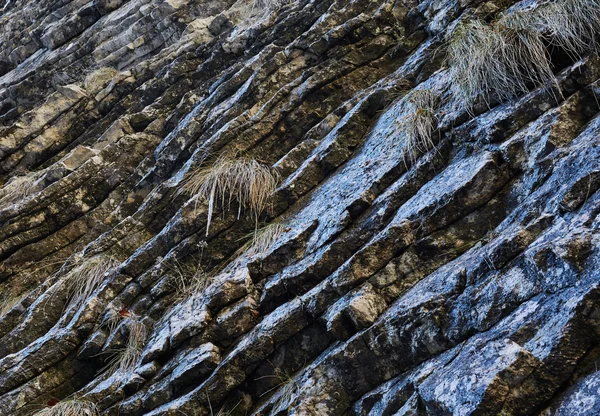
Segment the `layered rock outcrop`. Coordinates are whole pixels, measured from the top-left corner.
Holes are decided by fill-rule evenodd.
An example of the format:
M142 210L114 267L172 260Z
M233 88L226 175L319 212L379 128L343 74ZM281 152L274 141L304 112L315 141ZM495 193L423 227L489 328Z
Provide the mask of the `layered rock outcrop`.
M25 416L73 398L94 404L100 415L600 415L600 272L600 123L598 103L600 60L595 53L572 57L550 48L557 82L502 103L481 104L468 111L452 105L449 72L444 59L448 33L460 22L475 16L490 20L513 4L503 1L300 0L280 5L228 0L5 0L0 2L0 277L0 415ZM280 179L268 209L257 218L235 200L212 207L183 187L190 175L225 154L241 154L277 171ZM405 121L420 90L439 98L433 149L406 158ZM248 234L274 222L282 227L262 250L247 251ZM136 336L140 344L131 364L114 366L114 354L128 349ZM210 228L206 227L209 208L215 210Z

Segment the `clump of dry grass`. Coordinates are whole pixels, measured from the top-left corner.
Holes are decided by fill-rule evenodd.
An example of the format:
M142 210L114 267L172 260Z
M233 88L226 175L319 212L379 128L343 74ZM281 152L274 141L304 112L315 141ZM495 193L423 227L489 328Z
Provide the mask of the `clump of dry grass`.
M270 414L275 415L281 412L286 412L295 406L299 396L299 392L300 386L295 380L291 378L285 382L282 387L278 397L275 401L271 410Z
M511 98L528 91L528 82L538 86L546 84L554 79L548 52L545 47L542 34L537 30L526 25L522 19L513 14L508 14L489 25L477 20L461 24L451 33L448 42L447 62L451 81L451 91L458 106L468 108L480 97L489 104L490 100L503 100Z
M175 280L175 285L177 292L175 297L179 300L183 300L194 294L200 293L210 285L213 276L204 270L200 265L184 265L175 260L172 264L165 264L174 274Z
M392 100L396 100L401 98L405 96L414 86L412 82L404 78L401 78L396 81L394 86L390 89L390 93Z
M521 17L528 26L536 28L545 34L549 42L559 47L572 56L577 58L584 52L598 51L598 36L600 29L600 0L555 0L557 1L542 4L534 10L520 13Z
M257 10L255 9L273 11L279 9L285 5L291 3L292 0L253 0L252 5L252 10Z
M407 114L400 122L400 133L404 141L404 147L403 156L406 164L408 159L413 164L419 154L424 153L428 151L435 146L433 139L433 133L437 129L438 121L437 111L439 106L439 99L432 90L414 90L405 98L406 102L405 110Z
M114 68L108 67L102 67L95 70L87 75L84 80L84 87L89 94L95 94L98 92L116 76L120 72Z
M42 174L39 172L30 172L21 176L16 176L10 179L0 190L0 207L6 206L17 202L31 195L36 192L37 181Z
M48 407L47 407L35 413L35 416L99 416L99 411L94 403L88 401L75 399L68 399L61 401L53 401L48 402Z
M190 174L184 184L183 189L208 201L208 219L205 233L208 235L216 202L220 204L222 209L228 208L234 198L239 205L238 217L240 217L242 208L249 209L257 221L260 214L267 206L269 199L275 191L278 181L278 174L272 168L253 159L243 157L235 158L222 156L211 166L200 169Z
M250 257L265 254L269 249L282 234L286 232L289 228L283 224L279 223L272 223L262 228L254 230L250 235L251 239L239 250L240 255L242 252Z
M0 318L1 318L7 314L21 299L21 297L17 296L13 296L9 295L5 295L0 301Z
M68 273L67 278L68 290L70 297L70 304L76 306L84 302L101 284L104 276L107 272L118 265L118 261L109 256L100 255L89 259L80 257L75 260L76 264Z
M489 25L477 20L461 24L449 35L447 62L452 85L452 92L457 104L469 108L478 97L482 97L488 104L490 99L503 100L512 98L529 91L528 86L547 86L551 83L557 85L553 72L546 43L559 47L573 58L579 58L582 53L597 51L600 31L600 0L558 0L544 3L534 8L527 8L505 13L497 20Z
M124 309L119 312L120 317L124 319L129 332L129 335L125 347L114 354L105 368L111 374L118 372L125 374L132 372L135 368L143 350L147 338L149 334L148 329L138 316Z
M101 326L107 328L109 333L113 333L117 328L123 318L123 314L124 310L120 312L114 308L111 307L108 311L104 320Z

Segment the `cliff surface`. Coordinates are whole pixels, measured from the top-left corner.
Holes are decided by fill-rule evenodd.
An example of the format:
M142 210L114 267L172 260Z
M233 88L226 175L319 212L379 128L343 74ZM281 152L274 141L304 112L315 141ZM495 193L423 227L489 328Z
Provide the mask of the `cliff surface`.
M90 403L101 415L600 415L600 155L598 103L600 60L594 52L573 56L547 44L555 78L548 86L527 82L528 91L506 100L484 100L468 109L452 102L452 75L445 58L450 32L463 21L478 17L489 23L513 4L509 1L431 0L300 0L283 4L226 0L2 0L0 8L0 242L0 415L24 416L72 402ZM239 197L209 202L186 186L199 172L228 158L250 161L272 172L278 182L265 211L249 209ZM418 107L423 94L436 104L429 128L418 131L434 145L408 149L411 120L429 110Z

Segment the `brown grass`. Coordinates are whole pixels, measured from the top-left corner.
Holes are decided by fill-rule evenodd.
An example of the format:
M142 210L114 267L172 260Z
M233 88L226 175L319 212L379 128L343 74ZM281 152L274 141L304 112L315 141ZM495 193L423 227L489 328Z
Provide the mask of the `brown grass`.
M238 254L244 253L250 257L266 254L270 248L284 232L288 229L286 225L279 223L272 223L262 228L254 230L250 235L250 240L239 249Z
M113 79L114 79L117 74L119 74L119 71L113 68L109 67L102 67L95 70L87 75L84 80L84 87L89 94L93 95L97 93Z
M36 192L36 182L42 174L39 172L30 172L28 174L11 178L0 190L0 208L16 203L31 195Z
M404 141L404 148L403 155L405 163L414 163L419 155L428 151L435 146L433 139L433 133L437 129L438 121L437 111L439 106L439 99L433 91L429 90L413 90L405 99L407 104L403 109L408 113L400 122L400 134Z
M35 413L35 416L99 416L100 413L95 404L88 401L73 399L67 399L51 405Z
M194 294L200 293L209 286L213 278L214 277L203 269L200 264L194 265L185 265L175 260L164 264L173 272L175 279L175 286L177 291L176 295L176 299L183 300Z
M182 189L208 201L208 217L206 229L206 234L208 235L215 206L218 202L222 209L228 209L235 198L239 205L238 218L240 217L242 208L247 209L254 215L256 222L260 214L267 207L269 200L276 188L278 181L278 174L270 167L251 159L242 157L238 158L220 157L212 166L199 169L189 175L184 184Z
M451 90L457 106L469 108L480 97L489 104L491 100L506 100L528 92L528 82L538 86L546 85L554 79L548 52L545 48L542 33L526 25L518 14L506 14L490 25L476 20L459 25L450 35L448 42L448 50L447 61L451 83Z
M92 295L92 294L101 284L106 273L118 265L118 261L108 256L101 255L88 259L80 257L75 260L76 263L72 269L68 272L67 279L70 297L70 304L76 306L81 304Z
M129 334L127 342L124 348L118 351L114 354L105 368L111 374L118 372L125 374L132 372L136 367L138 361L143 351L144 345L149 334L148 328L146 326L137 315L128 312L128 316L124 318Z

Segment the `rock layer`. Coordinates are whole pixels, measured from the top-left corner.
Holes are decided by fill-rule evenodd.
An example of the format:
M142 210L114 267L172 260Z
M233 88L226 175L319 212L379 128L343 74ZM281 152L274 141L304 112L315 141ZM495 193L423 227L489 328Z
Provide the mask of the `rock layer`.
M492 18L512 2L351 0L301 0L270 8L244 1L118 0L0 0L0 279L0 415L29 415L69 396L94 403L102 415L594 415L600 411L599 339L600 333L600 179L599 58L553 56L557 85L537 89L508 102L459 111L449 103L449 74L444 62L445 36L458 22L474 16ZM281 179L269 210L257 218L236 204L218 206L207 233L207 202L181 190L190 173L233 151L277 169ZM404 124L416 91L432 92L441 101L433 148L407 161ZM129 346L135 320L149 331L132 369L106 370L113 353ZM83 303L72 301L72 280L93 261L107 266L101 281ZM247 234L268 223L282 223L283 232L261 252L243 252ZM184 271L199 268L210 274L206 288L178 291Z

